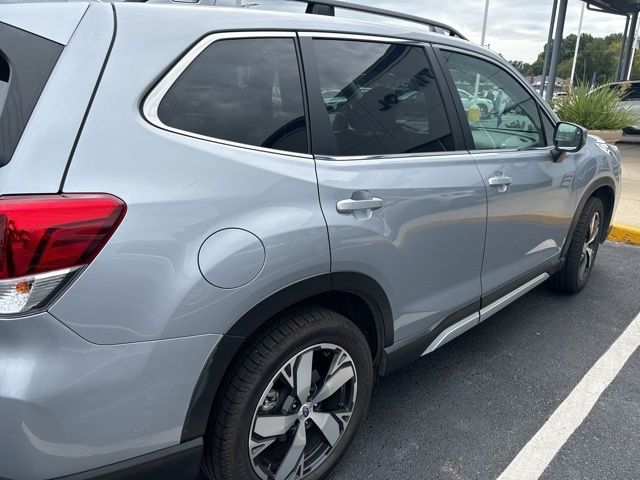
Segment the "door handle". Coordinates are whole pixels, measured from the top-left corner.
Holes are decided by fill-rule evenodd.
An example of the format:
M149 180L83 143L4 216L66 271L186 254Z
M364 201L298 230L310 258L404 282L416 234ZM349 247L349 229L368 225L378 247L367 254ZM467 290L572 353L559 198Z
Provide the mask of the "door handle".
M342 200L338 202L336 208L339 213L353 213L362 210L377 210L383 207L384 202L381 198L373 197L372 198L363 200L352 199L348 199Z
M489 185L496 188L500 192L506 192L512 184L512 180L510 177L502 176L497 177L493 177L489 179Z

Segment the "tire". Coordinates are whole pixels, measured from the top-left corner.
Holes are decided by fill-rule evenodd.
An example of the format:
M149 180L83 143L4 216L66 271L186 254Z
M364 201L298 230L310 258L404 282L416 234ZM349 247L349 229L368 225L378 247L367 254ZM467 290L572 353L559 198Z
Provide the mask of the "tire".
M579 219L568 249L565 263L560 271L550 278L550 285L554 290L569 293L577 293L582 290L587 283L594 266L600 242L604 218L604 207L602 201L596 197L591 197L587 201Z
M489 117L489 111L487 106L481 104L479 106L481 114L481 119L485 119Z
M324 478L338 463L348 448L367 412L373 381L373 368L371 354L366 338L354 324L339 314L321 307L311 307L286 315L249 346L236 364L215 411L206 435L203 468L206 475L212 480L263 480L268 478L318 480ZM302 463L298 459L303 439L306 444ZM332 393L338 384L343 385Z

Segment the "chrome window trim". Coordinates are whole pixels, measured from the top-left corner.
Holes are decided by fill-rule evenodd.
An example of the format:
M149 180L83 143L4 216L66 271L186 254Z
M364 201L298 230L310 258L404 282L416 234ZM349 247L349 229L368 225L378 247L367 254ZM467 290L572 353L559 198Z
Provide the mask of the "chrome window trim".
M142 110L143 117L151 124L163 130L193 138L229 146L269 153L274 153L301 158L314 159L310 153L301 153L274 149L236 142L200 134L169 126L160 120L158 113L159 105L168 91L187 68L204 50L214 43L222 40L237 39L268 38L296 38L296 33L292 31L240 31L238 32L231 32L215 33L207 36L201 40L186 53L162 78L151 90L143 101Z
M383 154L367 155L343 156L315 155L315 159L319 161L340 161L344 162L349 161L372 161L404 159L407 160L419 160L425 157L440 157L463 156L470 156L470 152L466 150L457 150L455 151L429 152L424 152L397 154Z
M329 40L352 40L368 42L383 43L390 43L403 44L423 47L429 44L427 41L414 40L390 36L385 36L348 33L333 32L299 31L298 35L304 38L313 38Z
M500 149L498 148L494 149L478 150L480 149L469 150L469 153L475 156L480 156L485 155L502 153L506 152L515 153L541 152L547 152L551 153L554 147L550 146L545 146L543 147L537 147L525 149L512 148L504 149Z

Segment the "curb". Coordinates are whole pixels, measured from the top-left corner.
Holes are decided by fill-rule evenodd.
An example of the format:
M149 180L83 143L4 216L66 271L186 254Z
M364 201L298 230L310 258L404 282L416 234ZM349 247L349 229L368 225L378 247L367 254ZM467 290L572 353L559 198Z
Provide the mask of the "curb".
M634 245L640 245L640 227L628 226L626 225L614 224L609 235L608 239L614 241L621 242Z

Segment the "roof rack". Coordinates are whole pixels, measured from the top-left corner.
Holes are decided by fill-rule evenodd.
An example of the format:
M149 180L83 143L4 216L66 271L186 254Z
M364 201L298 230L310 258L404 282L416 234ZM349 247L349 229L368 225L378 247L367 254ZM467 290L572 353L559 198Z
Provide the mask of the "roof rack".
M302 2L307 4L306 13L313 14L331 16L335 16L335 8L382 16L420 24L428 27L431 32L439 33L465 40L469 40L457 30L446 24L432 20L417 16L396 12L389 10L357 4L340 0L288 0L286 1ZM186 4L194 4L212 6L216 6L216 0L120 0L125 2L144 3L163 3Z
M392 11L375 7L372 7L339 0L288 0L307 3L306 13L331 16L335 16L335 7L347 10L354 11L387 17L421 24L428 27L430 31L440 33L465 40L468 39L454 28L446 24L421 17Z

